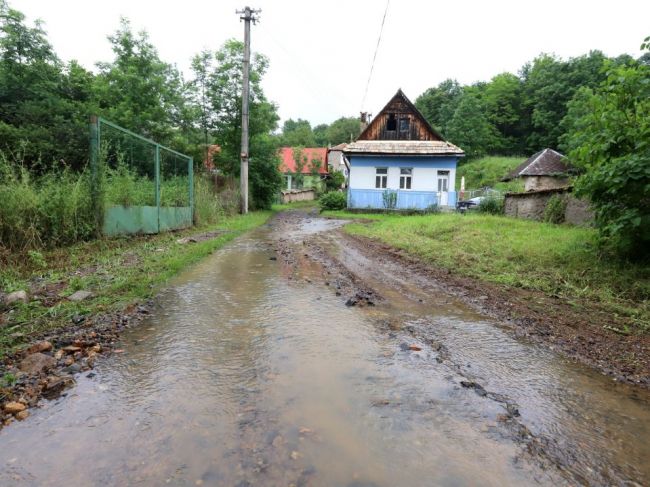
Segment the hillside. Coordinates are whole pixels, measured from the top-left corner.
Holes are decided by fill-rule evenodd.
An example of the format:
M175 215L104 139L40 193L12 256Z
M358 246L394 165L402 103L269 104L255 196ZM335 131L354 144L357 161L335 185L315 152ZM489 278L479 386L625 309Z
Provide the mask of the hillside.
M457 175L456 188L460 188L461 177L465 176L465 188L468 190L489 187L505 191L519 191L523 189L521 181L513 181L506 183L500 181L505 175L524 161L526 157L489 156L467 162L459 166L457 170Z

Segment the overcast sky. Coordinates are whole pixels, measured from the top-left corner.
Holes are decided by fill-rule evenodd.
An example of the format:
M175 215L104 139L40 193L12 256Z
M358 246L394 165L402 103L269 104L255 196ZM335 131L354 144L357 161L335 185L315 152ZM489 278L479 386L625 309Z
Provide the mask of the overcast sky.
M447 78L454 78L464 84L484 80L504 71L517 72L522 65L542 52L553 53L565 58L587 53L591 49L598 49L611 56L627 53L637 57L642 39L650 34L650 0L587 1L569 0L528 1L524 0L450 0L438 2L423 0L391 0L376 63L364 109L376 114L400 86L412 100L427 88ZM250 0L250 7L262 9L260 21L252 30L252 49L268 56L271 65L263 85L267 96L278 104L281 118L305 118L314 125L359 113L386 3L381 0ZM127 16L136 30L146 29L163 60L175 64L189 76L189 59L203 48L218 49L228 37L243 38L243 25L234 11L246 5L245 0L175 0L9 0L11 6L25 13L30 21L38 18L42 20L58 55L64 60L76 59L88 68L94 68L94 62L112 60L112 54L106 37L118 28L119 16Z

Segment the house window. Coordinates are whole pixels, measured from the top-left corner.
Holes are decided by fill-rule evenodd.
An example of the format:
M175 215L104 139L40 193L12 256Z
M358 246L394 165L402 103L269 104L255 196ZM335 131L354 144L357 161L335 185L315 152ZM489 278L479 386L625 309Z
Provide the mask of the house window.
M376 168L375 188L382 189L387 188L387 178L388 168Z
M410 124L410 120L407 118L401 118L400 121L399 128L400 132L408 132L409 130Z
M400 189L411 189L412 183L412 168L401 168L400 171Z
M389 115L386 127L387 132L388 131L396 131L397 129L397 121L396 117L394 113L389 114Z

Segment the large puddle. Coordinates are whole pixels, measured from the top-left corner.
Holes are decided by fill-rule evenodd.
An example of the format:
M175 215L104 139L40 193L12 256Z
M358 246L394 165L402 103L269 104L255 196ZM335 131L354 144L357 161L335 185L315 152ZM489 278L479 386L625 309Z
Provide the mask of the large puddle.
M77 386L56 402L47 402L26 421L4 429L0 434L0 485L58 486L62 485L385 486L568 484L650 484L650 402L647 393L622 386L538 348L516 340L506 331L440 293L433 294L415 281L382 288L391 268L377 269L351 252L341 256L387 298L388 304L360 309L343 305L343 299L323 284L320 267L306 261L297 277L288 280L287 271L270 247L275 239L288 237L268 227L234 242L173 281L158 301L160 306L145 323L123 335L123 352L98 363L94 377L79 376ZM315 219L293 235L299 240L306 234L328 230L333 224ZM490 395L460 385L460 380L479 382ZM504 421L507 403L516 406L520 415ZM404 350L404 343L421 346L421 351Z

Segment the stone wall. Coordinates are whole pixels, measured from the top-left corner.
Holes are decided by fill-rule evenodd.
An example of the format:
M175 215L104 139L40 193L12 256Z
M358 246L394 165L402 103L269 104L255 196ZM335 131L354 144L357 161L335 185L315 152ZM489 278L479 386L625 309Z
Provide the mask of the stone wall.
M568 187L527 192L521 193L512 193L506 194L504 202L504 211L507 216L543 221L545 209L550 199L555 195L560 195L566 200L565 221L570 224L579 225L589 224L593 219L593 213L589 207L588 202L575 198L571 193L572 188Z
M306 190L301 190L281 191L281 202L284 204L299 201L307 201L315 199L315 191L312 189L304 189Z
M569 181L568 177L554 176L522 176L523 182L524 180L525 191L533 191L555 189L568 187Z

